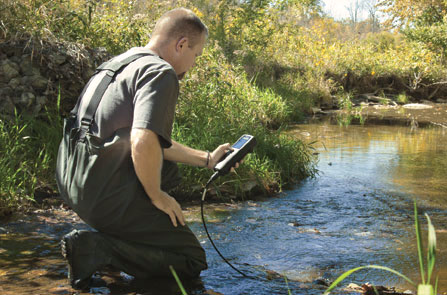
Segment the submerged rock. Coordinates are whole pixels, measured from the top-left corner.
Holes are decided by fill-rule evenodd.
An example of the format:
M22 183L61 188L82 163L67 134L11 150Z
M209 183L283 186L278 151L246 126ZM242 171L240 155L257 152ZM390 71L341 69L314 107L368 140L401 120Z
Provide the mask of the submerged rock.
M426 109L430 109L434 107L431 105L425 104L413 103L411 104L406 104L402 106L403 108L408 109L420 109L418 110Z
M349 292L357 292L361 293L365 295L377 295L375 294L384 295L396 295L413 294L410 290L404 291L400 291L393 287L378 286L374 286L370 283L365 283L360 286L354 283L350 283L346 288L345 290Z

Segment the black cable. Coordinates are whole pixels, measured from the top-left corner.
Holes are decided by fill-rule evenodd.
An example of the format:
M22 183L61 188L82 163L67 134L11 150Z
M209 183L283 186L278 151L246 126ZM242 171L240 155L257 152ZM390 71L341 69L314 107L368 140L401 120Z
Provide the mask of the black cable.
M247 278L256 279L256 277L254 277L247 275L238 269L229 262L221 253L216 246L209 233L206 224L204 216L204 205L205 197L209 184L213 181L219 176L219 172L215 172L211 177L207 183L204 189L201 201L201 211L202 223L209 240L216 251L223 260L232 268L236 271L243 276Z

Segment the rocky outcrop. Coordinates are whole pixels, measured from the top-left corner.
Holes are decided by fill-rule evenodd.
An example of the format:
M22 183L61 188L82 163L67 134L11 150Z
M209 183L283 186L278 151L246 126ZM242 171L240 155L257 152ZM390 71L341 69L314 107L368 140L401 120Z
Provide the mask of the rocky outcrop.
M90 49L78 44L63 42L55 42L47 40L40 40L19 38L14 40L0 40L0 115L13 115L16 109L19 113L25 112L29 114L38 115L43 109L56 106L59 93L62 111L66 113L73 107L83 87L93 73L96 67L111 56L103 49Z

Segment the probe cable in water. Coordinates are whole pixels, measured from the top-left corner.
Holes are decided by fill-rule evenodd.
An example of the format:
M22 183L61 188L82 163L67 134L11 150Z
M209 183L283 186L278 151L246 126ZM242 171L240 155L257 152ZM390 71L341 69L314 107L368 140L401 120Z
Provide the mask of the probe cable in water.
M215 250L222 259L232 268L237 272L243 276L249 278L256 279L244 273L231 264L221 253L218 249L211 237L208 231L205 220L204 213L204 202L207 190L207 187L205 187L202 197L201 202L201 213L202 223L203 225L208 238L212 245Z

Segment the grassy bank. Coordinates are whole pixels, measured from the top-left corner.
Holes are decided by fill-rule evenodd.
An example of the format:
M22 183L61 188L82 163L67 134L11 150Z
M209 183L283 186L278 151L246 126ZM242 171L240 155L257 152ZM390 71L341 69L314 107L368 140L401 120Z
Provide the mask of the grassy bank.
M176 124L174 130L174 138L191 146L210 150L225 142L233 143L239 136L245 133L252 134L257 138L258 144L255 150L255 154L249 156L242 167L237 170L237 175L231 175L221 179L219 183L231 183L226 188L231 187L230 193L244 196L243 184L249 181L258 183L263 192L270 193L277 191L284 184L293 182L315 174L315 159L312 155L311 147L297 139L289 138L281 133L281 126L290 121L293 112L282 97L267 89L261 89L249 82L245 72L242 67L238 67L229 63L217 46L209 47L200 59L196 68L183 83L182 91L176 115ZM187 177L183 190L187 193L191 192L191 187L200 188L210 176L211 171L202 171L189 167L183 167L183 172Z

